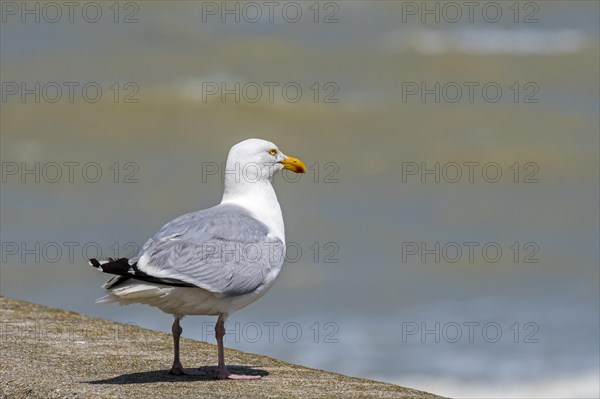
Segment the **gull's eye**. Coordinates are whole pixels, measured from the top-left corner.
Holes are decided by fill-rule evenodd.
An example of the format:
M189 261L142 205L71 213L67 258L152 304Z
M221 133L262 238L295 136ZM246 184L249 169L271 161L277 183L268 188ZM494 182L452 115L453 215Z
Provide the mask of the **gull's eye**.
M278 152L277 151L277 150L273 148L272 150L271 148L268 152L270 155L275 156L276 156Z

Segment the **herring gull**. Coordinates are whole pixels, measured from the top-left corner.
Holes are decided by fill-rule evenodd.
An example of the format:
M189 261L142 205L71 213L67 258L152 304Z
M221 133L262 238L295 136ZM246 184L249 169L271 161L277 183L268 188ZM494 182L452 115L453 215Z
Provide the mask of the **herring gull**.
M272 183L274 174L284 168L297 173L306 173L306 168L301 160L283 154L274 143L258 139L249 139L232 146L227 158L223 195L221 203L211 208L182 215L165 224L146 242L138 255L131 259L126 258L102 260L90 259L90 265L103 272L117 275L102 286L108 290L106 295L98 299L98 303L118 303L122 305L137 303L150 305L174 316L172 331L174 342L174 358L171 374L201 374L198 370L185 369L179 359L179 339L182 332L180 321L185 315L214 315L219 317L214 328L218 347L217 379L255 379L261 376L232 374L225 366L223 339L225 332L225 319L234 312L258 300L271 287L281 270L285 255L284 224L280 207Z

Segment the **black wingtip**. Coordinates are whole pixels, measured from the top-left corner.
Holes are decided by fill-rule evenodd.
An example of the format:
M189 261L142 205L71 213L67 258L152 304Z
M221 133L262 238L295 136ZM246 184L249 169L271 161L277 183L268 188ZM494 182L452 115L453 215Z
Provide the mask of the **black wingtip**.
M166 285L182 287L194 287L194 285L180 280L169 278L162 278L149 275L137 268L137 262L129 265L129 260L126 258L118 258L120 259L109 258L107 262L100 263L97 259L93 258L88 261L90 265L105 273L112 274L125 277L125 279L113 279L106 288L110 288L128 279L132 278L143 281Z

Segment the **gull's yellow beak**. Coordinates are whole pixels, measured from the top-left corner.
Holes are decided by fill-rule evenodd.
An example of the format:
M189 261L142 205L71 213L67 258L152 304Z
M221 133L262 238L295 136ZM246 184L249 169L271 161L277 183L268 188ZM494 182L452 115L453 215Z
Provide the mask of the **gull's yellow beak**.
M290 170L296 173L306 173L306 168L304 163L300 160L296 158L289 156L285 156L287 157L283 160L279 162L283 165L284 169Z

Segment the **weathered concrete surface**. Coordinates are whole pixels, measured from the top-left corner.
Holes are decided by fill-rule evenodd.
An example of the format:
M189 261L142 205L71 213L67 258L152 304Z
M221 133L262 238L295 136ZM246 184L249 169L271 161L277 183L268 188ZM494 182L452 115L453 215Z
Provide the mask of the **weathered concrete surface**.
M182 361L187 367L205 365L208 376L173 376L167 373L172 359L172 340L170 335L164 333L7 298L0 296L0 398L200 398L223 397L264 398L330 398L334 397L349 398L371 397L376 398L440 398L431 394L385 383L351 377L290 364L272 358L231 350L225 351L228 365L244 365L229 368L233 371L262 374L263 379L251 381L231 381L213 380L212 374L216 361L216 346L188 339L182 339Z

